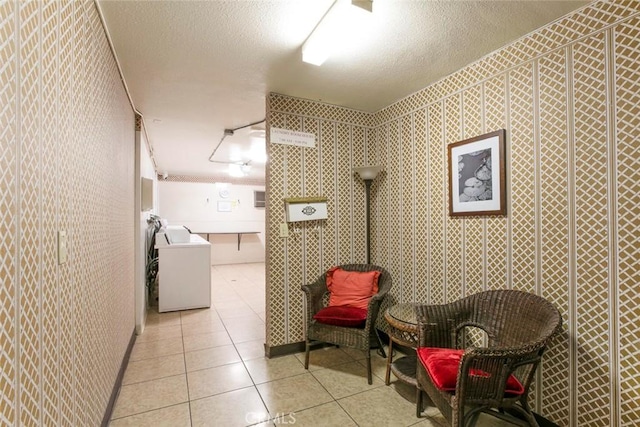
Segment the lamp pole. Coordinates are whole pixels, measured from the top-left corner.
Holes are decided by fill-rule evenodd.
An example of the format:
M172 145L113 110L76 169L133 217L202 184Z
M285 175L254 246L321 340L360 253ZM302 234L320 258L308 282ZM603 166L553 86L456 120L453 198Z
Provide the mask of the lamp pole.
M366 263L370 265L370 191L373 179L364 179L365 185L365 192L366 214Z
M360 175L365 184L366 221L366 263L370 265L370 198L371 186L373 181L381 170L381 166L364 166L362 167L354 167L353 171Z

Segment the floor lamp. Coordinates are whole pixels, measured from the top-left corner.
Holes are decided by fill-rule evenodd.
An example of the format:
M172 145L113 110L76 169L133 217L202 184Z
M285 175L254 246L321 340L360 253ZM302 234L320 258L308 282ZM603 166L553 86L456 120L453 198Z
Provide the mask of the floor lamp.
M366 207L366 263L370 265L370 189L373 181L381 170L381 166L365 166L361 167L354 167L353 171L358 174L365 183Z

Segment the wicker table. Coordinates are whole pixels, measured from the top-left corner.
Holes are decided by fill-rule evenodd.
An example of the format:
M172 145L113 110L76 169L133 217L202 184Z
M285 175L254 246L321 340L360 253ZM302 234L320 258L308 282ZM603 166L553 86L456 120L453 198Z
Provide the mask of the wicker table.
M390 326L389 339L390 337L389 348L387 358L387 367L385 381L386 385L390 385L390 372L393 372L398 379L406 383L417 386L416 375L416 365L417 361L415 355L406 356L399 358L395 361L392 360L393 348L394 343L413 348L417 348L418 336L417 319L415 311L416 303L405 303L392 306L387 309L385 313L385 318Z

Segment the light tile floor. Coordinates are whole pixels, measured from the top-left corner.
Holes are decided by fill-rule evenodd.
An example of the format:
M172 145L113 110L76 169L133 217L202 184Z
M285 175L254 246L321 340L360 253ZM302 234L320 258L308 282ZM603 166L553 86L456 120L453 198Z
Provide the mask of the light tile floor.
M147 325L143 334L137 337L112 416L110 426L277 426L284 425L307 426L400 426L440 427L447 425L436 408L428 408L421 419L415 417L415 389L396 381L389 386L384 385L386 361L372 351L373 385L367 385L365 357L362 352L348 349L325 348L312 351L309 370L304 369L304 353L269 359L264 357L265 328L265 284L264 263L212 267L212 308L160 314L152 309L148 312ZM478 426L501 426L506 424L490 418L479 422Z

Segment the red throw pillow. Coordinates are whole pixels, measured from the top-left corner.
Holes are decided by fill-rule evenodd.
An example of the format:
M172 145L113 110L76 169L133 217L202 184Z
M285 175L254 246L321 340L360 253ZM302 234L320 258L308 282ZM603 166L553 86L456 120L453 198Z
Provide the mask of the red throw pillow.
M440 348L420 347L417 351L417 355L425 369L438 389L445 391L455 391L459 365L463 354L464 350ZM514 375L510 375L507 381L505 392L509 394L520 395L524 393L524 388L520 382ZM478 369L472 369L468 372L470 376L489 378L492 374Z
M376 270L365 272L343 270L337 266L327 271L326 278L327 287L330 292L329 306L343 306L354 307L367 310L370 298L378 292L378 280L381 273Z
M365 326L367 315L367 310L365 310L353 307L339 306L330 306L322 309L312 317L320 323L328 324L338 326L363 328Z

